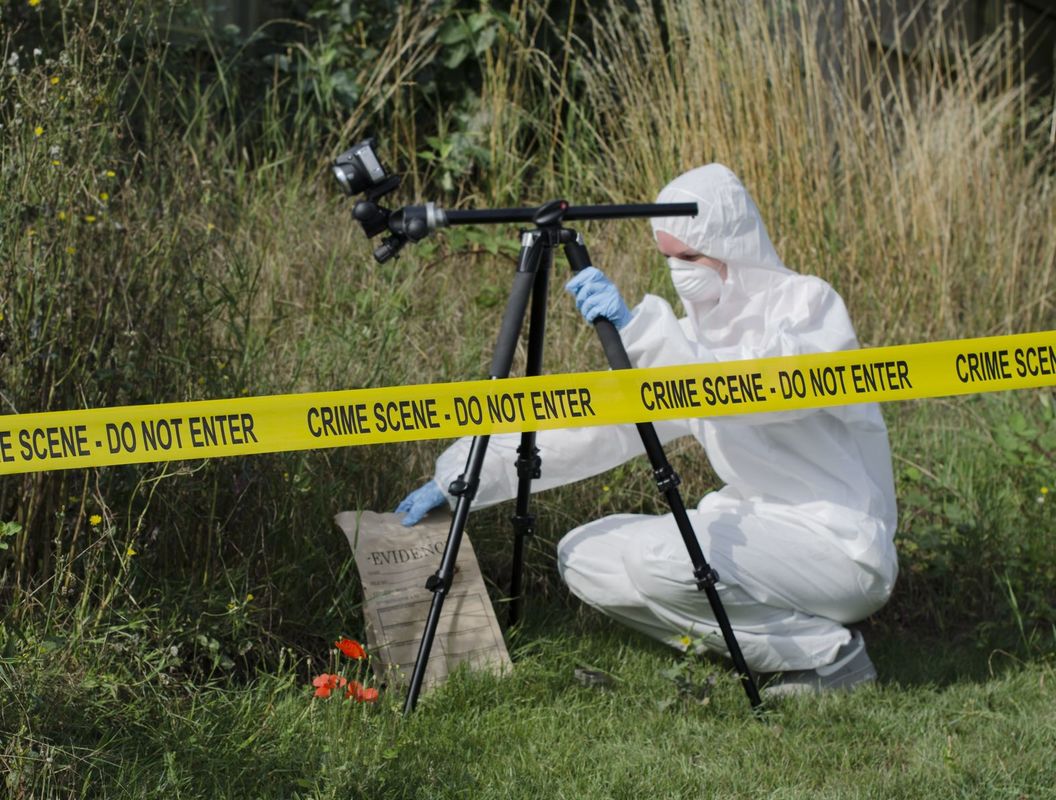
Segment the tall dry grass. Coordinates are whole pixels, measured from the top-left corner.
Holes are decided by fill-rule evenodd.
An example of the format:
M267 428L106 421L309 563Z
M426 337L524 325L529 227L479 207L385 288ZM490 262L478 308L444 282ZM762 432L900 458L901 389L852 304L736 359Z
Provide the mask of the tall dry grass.
M596 51L582 54L585 90L575 112L582 123L561 145L578 156L576 169L596 194L614 201L649 198L677 173L712 160L725 163L740 175L758 202L780 254L791 267L827 278L845 295L864 342L875 344L993 334L1051 326L1056 258L1056 200L1052 170L1053 142L1025 121L1027 88L1011 80L1015 48L1006 29L972 46L951 15L938 14L910 47L883 52L880 21L863 11L864 4L848 3L842 27L821 15L827 4L778 5L761 0L704 3L667 1L658 15L647 2L630 15L621 4L610 4L595 20Z

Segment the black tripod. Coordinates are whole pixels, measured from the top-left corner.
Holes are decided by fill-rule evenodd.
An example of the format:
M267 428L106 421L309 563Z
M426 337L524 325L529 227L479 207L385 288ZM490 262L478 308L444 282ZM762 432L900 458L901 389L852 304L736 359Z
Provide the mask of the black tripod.
M694 216L697 212L696 203L569 207L564 201L554 201L536 209L510 209L442 212L432 207L407 208L398 225L407 226L412 218L429 217L419 225L420 235L410 236L414 241L434 227L439 216L445 225L509 222L533 222L536 228L523 233L516 273L502 321L490 371L491 379L507 378L530 299L531 303L526 370L526 376L541 375L549 276L556 247L563 246L573 272L592 265L581 235L563 226L565 220L641 217ZM636 424L658 487L669 505L688 552L698 588L706 594L728 650L753 709L760 705L758 690L746 664L715 586L719 576L708 564L696 538L678 488L680 481L667 459L652 423ZM472 441L464 472L449 486L449 492L458 498L440 566L425 586L434 593L404 707L405 714L416 707L446 594L450 590L460 544L490 437L477 436ZM541 476L541 461L534 431L522 432L516 464L518 483L515 512L511 519L515 533L511 585L510 626L519 621L525 541L534 532L535 518L529 511L530 481ZM600 317L593 322L612 369L627 369L632 367L614 324Z

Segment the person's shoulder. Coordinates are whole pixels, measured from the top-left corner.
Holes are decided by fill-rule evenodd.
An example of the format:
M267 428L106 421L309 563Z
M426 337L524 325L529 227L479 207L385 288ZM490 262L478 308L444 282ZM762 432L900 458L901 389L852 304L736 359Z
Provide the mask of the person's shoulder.
M813 305L820 306L835 302L843 304L842 298L834 287L827 281L819 276L791 273L788 277L788 286L802 298L809 301Z
M849 313L841 296L830 283L818 276L790 273L783 282L782 297L784 306L791 322L795 326L804 325L812 327L820 324L835 327L851 327Z
M810 274L804 274L791 271L784 276L789 283L795 286L802 291L817 294L837 293L834 287L826 280L816 275Z

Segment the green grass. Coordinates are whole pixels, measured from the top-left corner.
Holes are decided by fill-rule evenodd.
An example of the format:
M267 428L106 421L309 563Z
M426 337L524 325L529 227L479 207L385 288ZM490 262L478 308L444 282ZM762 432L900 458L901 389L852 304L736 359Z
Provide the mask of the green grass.
M675 686L661 674L674 660L672 652L606 622L594 612L553 601L535 605L526 627L511 640L516 667L502 679L462 673L421 701L413 717L401 716L402 694L390 692L374 707L311 698L305 664L288 662L241 685L163 681L169 670L133 677L112 651L108 666L90 641L70 641L61 650L24 656L0 666L5 697L23 708L23 728L9 732L1 751L12 796L74 796L203 798L544 797L580 798L659 797L1052 797L1056 771L1051 755L1056 744L1056 671L1050 661L1023 662L1005 652L988 652L968 643L867 629L866 634L882 679L878 686L852 694L791 700L768 709L763 723L754 718L734 678L723 670L707 702L660 706L675 697ZM579 664L602 669L615 679L610 688L583 688L572 675Z

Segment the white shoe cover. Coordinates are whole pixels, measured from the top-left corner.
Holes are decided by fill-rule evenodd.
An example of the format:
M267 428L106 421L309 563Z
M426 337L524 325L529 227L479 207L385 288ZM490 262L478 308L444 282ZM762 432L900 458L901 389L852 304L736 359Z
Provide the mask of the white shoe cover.
M818 694L829 691L842 690L848 691L876 681L877 672L866 650L863 637L859 632L853 630L851 642L841 648L834 662L812 670L794 671L779 673L763 690L763 696L769 699L802 694Z

